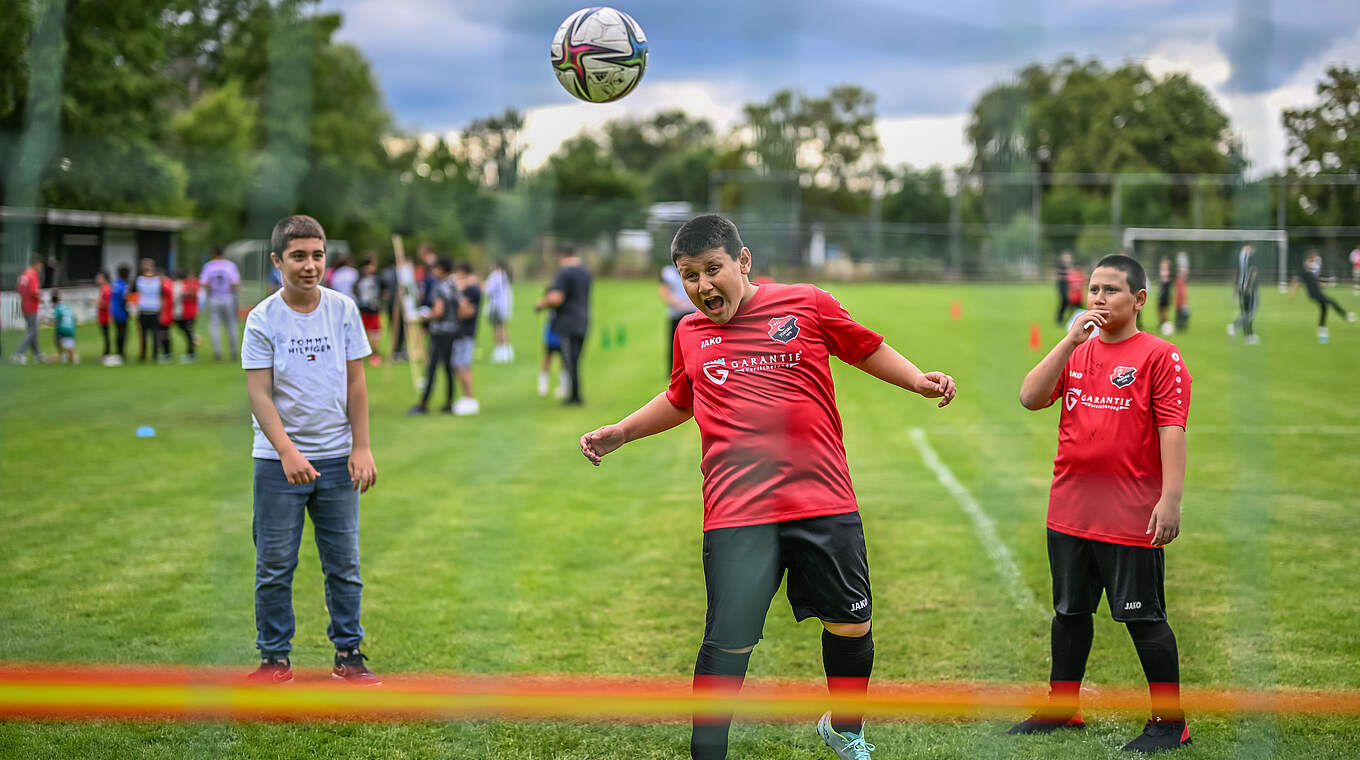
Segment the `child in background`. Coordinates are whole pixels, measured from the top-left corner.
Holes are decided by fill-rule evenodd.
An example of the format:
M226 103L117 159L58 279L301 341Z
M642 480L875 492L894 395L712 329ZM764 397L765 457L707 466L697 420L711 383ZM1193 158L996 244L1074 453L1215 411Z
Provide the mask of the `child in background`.
M116 268L116 278L111 285L110 311L115 330L114 334L115 338L116 353L109 357L108 366L121 366L126 360L126 350L127 324L129 320L128 301L130 268L124 263Z
M1188 258L1186 265L1177 267L1175 286L1175 328L1177 332L1185 332L1188 328L1188 321L1190 317L1190 309L1188 305Z
M79 364L79 357L76 351L75 334L76 320L73 310L61 300L60 291L53 290L51 296L51 302L53 306L53 317L55 328L55 337L60 361L75 364Z
M102 270L96 274L96 283L99 288L99 294L97 310L97 320L103 340L103 346L101 356L101 364L109 367L112 354L109 329L110 319L110 308L112 296L112 287L106 272Z
M508 322L513 311L513 294L508 267L503 260L498 260L486 280L485 291L488 317L493 328L495 343L491 358L493 363L508 363L513 361L514 353L508 335Z
M368 255L361 264L361 274L354 287L356 302L372 353L368 358L370 366L380 365L379 345L381 336L382 284L378 275L378 266L374 256Z
M183 271L177 271L174 278L162 278L162 299L161 324L165 334L165 350L167 357L172 353L169 334L171 324L178 326L186 339L186 352L181 358L182 363L190 363L196 361L196 350L194 330L198 309L199 283L196 277Z

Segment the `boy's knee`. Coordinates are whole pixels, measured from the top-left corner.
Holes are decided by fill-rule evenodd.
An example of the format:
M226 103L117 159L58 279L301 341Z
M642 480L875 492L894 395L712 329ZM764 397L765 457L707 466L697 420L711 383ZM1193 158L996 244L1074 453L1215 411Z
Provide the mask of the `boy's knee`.
M866 621L859 623L838 623L823 621L821 622L826 630L834 635L849 638L859 638L868 634L871 629L871 621Z

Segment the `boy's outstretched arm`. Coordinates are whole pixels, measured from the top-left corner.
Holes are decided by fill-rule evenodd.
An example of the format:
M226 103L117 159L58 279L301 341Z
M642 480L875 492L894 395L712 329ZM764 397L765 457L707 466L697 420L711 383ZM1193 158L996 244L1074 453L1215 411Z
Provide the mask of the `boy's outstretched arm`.
M599 466L603 457L626 443L671 429L693 417L692 409L678 407L671 403L664 390L643 406L618 423L604 426L581 436L580 443L582 453L594 466Z
M1097 333L1108 317L1108 310L1094 309L1083 313L1073 324L1069 332L1024 378L1019 396L1020 402L1026 409L1035 410L1047 408L1052 402L1052 396L1068 359L1076 348ZM1085 329L1088 324L1094 325L1089 329Z
M1160 547L1168 544L1179 535L1182 497L1186 463L1186 446L1185 429L1178 425L1158 426L1162 475L1162 485L1160 497L1150 517L1146 532L1152 545Z
M937 407L944 407L952 401L956 393L955 381L950 375L936 371L923 373L911 362L886 343L882 343L870 355L853 366L881 380L919 394L926 398L942 398Z

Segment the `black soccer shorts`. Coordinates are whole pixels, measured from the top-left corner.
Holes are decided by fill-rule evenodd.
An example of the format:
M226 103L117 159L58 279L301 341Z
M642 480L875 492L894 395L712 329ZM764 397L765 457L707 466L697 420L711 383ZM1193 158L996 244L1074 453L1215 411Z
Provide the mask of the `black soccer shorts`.
M810 617L834 623L862 623L871 619L872 601L862 525L858 511L845 514L807 518L785 522L715 529L704 533L703 556L707 596L707 608L704 643L733 651L755 645L763 635L763 625L768 609L786 571L788 575L786 594L798 622Z
M1067 615L1091 614L1097 611L1102 591L1106 593L1113 619L1120 622L1161 622L1166 620L1164 588L1164 550L1159 547L1137 547L1078 537L1048 529L1048 551L1053 582L1053 597L1055 613Z

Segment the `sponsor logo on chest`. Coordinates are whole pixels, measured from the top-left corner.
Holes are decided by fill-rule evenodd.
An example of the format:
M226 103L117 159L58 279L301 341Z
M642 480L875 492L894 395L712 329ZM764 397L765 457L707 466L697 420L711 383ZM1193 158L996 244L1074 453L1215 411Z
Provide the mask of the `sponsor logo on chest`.
M1110 382L1117 388L1126 388L1135 382L1137 369L1130 366L1116 366L1110 376Z
M707 379L717 385L722 385L727 381L731 372L744 373L785 370L792 369L801 363L803 351L776 354L772 353L733 358L725 357L708 360L702 363L701 368Z

